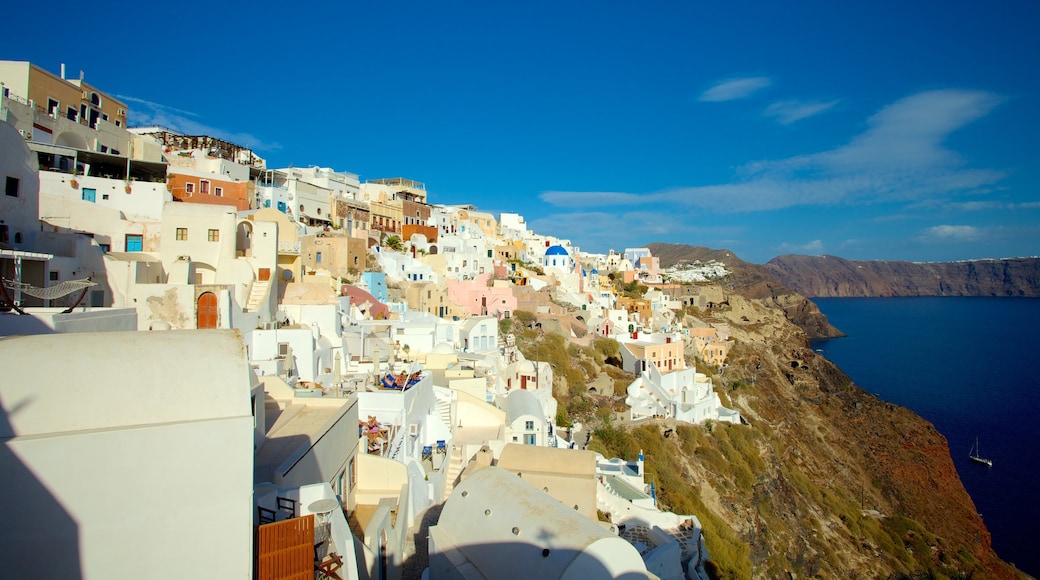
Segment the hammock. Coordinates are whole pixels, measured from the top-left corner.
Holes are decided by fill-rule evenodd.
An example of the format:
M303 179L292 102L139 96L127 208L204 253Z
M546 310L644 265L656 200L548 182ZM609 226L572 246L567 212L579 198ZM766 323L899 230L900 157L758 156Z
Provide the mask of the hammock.
M2 283L7 289L19 291L24 294L37 298L45 300L52 300L63 297L79 290L89 287L98 285L88 279L65 281L53 286L42 288L36 287L26 283L21 283L4 278Z

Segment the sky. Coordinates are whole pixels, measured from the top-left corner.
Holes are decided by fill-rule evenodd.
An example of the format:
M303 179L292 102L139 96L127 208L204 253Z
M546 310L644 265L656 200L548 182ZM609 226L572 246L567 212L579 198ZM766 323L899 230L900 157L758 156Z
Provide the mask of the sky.
M44 12L24 1L5 8L0 60L27 60L57 74L64 62L71 77L83 70L87 82L128 102L131 126L157 124L185 133L213 135L251 148L274 168L316 165L359 174L364 179L403 177L425 182L431 204L473 204L483 211L521 213L532 230L569 240L588 253L668 242L727 249L756 264L781 254L836 255L851 259L943 261L1040 255L1040 2L1030 1L716 2L683 1L513 2L230 2L133 5L100 1L89 5L55 2Z

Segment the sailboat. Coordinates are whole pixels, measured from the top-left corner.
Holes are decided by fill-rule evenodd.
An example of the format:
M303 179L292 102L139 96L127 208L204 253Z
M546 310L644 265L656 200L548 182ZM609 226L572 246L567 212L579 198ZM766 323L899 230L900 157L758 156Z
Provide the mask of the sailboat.
M969 458L973 461L987 466L988 467L992 467L992 460L981 456L979 447L978 438L976 438L976 441L969 454Z

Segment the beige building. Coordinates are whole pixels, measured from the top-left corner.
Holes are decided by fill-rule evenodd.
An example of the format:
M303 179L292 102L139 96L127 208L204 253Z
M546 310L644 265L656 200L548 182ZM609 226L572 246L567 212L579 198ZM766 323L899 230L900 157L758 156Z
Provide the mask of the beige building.
M571 507L578 513L594 521L597 519L596 494L596 453L591 451L507 444L502 450L497 464L499 468L514 474L533 486L561 502L564 506Z
M27 61L0 61L0 80L3 84L3 98L12 102L5 102L6 120L22 133L25 138L34 142L64 146L86 151L126 155L130 153L132 139L126 130L127 104L85 82L81 73L79 78L71 79L65 78L63 69L61 75L55 75Z
M305 271L327 270L336 279L349 276L352 278L367 268L367 260L368 250L366 240L342 235L331 234L319 236L312 235L299 238L301 259Z

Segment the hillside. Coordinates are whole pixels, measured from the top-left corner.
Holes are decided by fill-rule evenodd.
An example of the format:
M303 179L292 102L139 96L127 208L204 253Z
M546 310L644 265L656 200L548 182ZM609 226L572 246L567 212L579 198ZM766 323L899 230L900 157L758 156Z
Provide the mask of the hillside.
M734 273L714 284L698 284L699 291L713 298L725 298L724 304L697 315L703 322L728 324L736 345L730 353L724 375L696 360L699 369L714 373L716 388L726 405L738 408L749 425L679 425L665 419L633 425L608 421L599 422L590 448L609 456L632 457L642 449L647 453L647 478L656 482L662 509L699 515L714 563L711 574L724 578L769 577L946 577L1015 578L1020 576L993 552L989 533L957 475L945 438L928 422L907 409L879 399L856 386L842 371L808 347L808 336L791 315L791 306L806 300L786 288L761 267L741 262L727 252L656 244L650 249L664 261L719 259Z
M853 261L831 256L782 255L765 264L765 268L774 275L786 286L807 297L884 297L907 296L957 296L1034 297L1040 296L1040 258L1020 258L938 263L918 263L898 261Z

